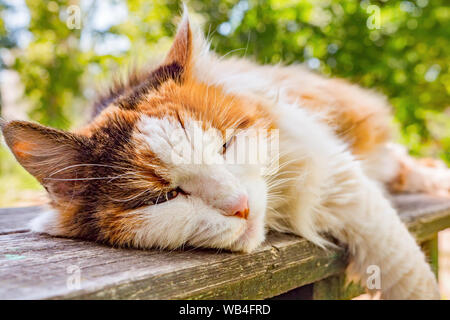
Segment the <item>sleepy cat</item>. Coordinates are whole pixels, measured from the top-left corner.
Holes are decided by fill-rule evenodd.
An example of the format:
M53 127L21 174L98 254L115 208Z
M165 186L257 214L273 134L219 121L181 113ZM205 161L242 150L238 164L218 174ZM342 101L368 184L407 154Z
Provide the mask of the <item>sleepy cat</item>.
M67 132L24 121L1 122L6 142L22 166L38 179L48 192L54 210L34 219L31 230L52 235L79 238L121 246L141 248L177 248L185 245L251 252L264 241L267 228L297 234L322 247L334 246L323 236L328 233L348 248L351 258L348 275L366 280L369 265L380 267L382 297L386 299L438 299L439 295L436 280L419 247L397 215L384 193L384 185L393 191L417 191L448 196L450 191L450 170L433 159L427 163L411 158L398 146L390 142L389 108L384 98L341 80L324 78L298 66L260 66L243 59L223 59L208 50L208 42L191 26L186 10L173 44L163 63L155 69L134 73L126 83L118 83L96 103L96 115L90 123L75 132ZM257 141L255 150L246 148L245 141ZM256 151L265 161L250 161Z

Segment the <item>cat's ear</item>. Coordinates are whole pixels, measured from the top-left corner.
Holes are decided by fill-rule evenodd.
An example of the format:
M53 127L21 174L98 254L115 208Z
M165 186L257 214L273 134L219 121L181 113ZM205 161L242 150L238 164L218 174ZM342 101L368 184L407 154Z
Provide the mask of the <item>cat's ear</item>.
M188 10L184 4L184 10L181 22L180 23L173 43L168 53L164 62L166 64L176 64L180 66L183 70L183 75L189 75L192 66L193 54L193 37L191 28L190 24Z
M62 196L73 195L79 191L73 180L77 173L72 166L78 163L82 143L81 138L74 134L50 128L37 124L25 121L15 121L7 122L3 121L0 125L7 144L20 164L42 184L51 195Z

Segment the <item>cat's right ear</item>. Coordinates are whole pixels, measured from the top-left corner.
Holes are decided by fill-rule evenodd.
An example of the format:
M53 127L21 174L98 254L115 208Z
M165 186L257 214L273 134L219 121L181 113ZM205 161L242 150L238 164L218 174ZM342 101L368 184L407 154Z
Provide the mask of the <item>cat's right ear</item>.
M82 143L82 139L74 134L50 128L37 124L25 121L13 121L9 122L3 121L0 124L6 142L19 163L43 185L51 195L62 196L66 196L77 192L76 187L72 178L76 175L76 171L73 166L79 162Z

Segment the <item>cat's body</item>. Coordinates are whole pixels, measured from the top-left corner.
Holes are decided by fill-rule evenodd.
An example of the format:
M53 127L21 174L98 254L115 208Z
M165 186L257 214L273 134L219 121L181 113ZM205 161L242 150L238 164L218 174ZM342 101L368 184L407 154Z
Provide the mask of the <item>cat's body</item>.
M381 289L384 298L438 298L437 284L421 250L400 220L383 192L383 183L395 191L419 191L449 195L450 187L450 172L436 161L430 166L420 164L390 142L389 111L385 99L340 80L323 78L300 67L260 66L244 60L219 58L209 51L203 38L192 34L188 19L185 14L172 48L163 64L155 70L135 75L128 84L119 85L100 101L97 118L76 133L67 133L24 122L13 121L2 125L6 140L19 162L43 184L49 192L55 210L33 221L33 230L59 236L77 237L119 245L147 248L174 248L186 245L252 251L263 241L268 228L300 235L321 246L331 245L322 235L329 234L348 247L352 257L349 274L365 279L368 266L375 265L381 270ZM280 153L268 163L229 163L226 155L232 152L233 141L253 132L266 132L257 138L272 143L274 131ZM196 130L202 133L202 141L193 138ZM222 138L230 129L234 138ZM274 171L272 166L276 157L278 165ZM185 157L184 151L189 150L189 157Z

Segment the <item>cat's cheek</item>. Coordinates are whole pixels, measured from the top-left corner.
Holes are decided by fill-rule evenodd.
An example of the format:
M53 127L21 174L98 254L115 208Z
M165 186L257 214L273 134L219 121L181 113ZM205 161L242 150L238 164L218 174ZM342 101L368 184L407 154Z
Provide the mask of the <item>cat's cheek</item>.
M214 230L213 229L209 230L205 229L204 232L195 234L189 239L188 244L197 247L202 247L217 248L224 249L233 250L232 246L236 241L244 232L246 228L245 224L238 218L232 217L222 217L216 216L217 220L223 220L218 223L221 227ZM237 251L242 251L240 250L234 250Z
M139 222L133 232L133 242L135 246L142 248L153 248L153 247L174 249L187 244L197 247L225 248L229 248L234 241L241 236L245 228L244 222L237 218L223 216L220 212L205 204L200 198L180 196L175 199L161 204L152 206L136 211L136 218Z

